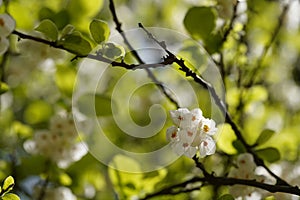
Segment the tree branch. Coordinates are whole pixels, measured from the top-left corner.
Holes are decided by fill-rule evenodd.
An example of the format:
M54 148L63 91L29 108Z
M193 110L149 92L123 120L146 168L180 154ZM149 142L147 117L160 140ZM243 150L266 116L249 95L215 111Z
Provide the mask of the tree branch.
M202 183L203 186L206 183L216 186L223 186L228 185L226 186L240 185L251 186L253 187L262 189L272 193L281 192L285 193L294 194L300 196L300 190L298 186L275 185L268 184L256 181L256 180L239 179L235 178L224 177L214 176L214 175L207 172L204 167L202 163L199 162L198 158L194 155L193 159L195 162L196 166L202 170L204 177L194 177L188 180L162 189L154 193L149 194L139 200L143 200L148 199L154 197L165 195L171 195L178 194L184 192L190 192L199 189L199 185L188 188L186 187L191 184ZM176 188L185 188L180 190Z
M261 166L265 168L275 179L276 177L277 184L280 185L290 186L287 182L282 179L275 174L267 167L262 159L258 157L251 147L246 141L242 135L242 133L236 124L232 119L229 113L226 109L226 105L224 103L219 97L216 92L213 86L187 67L185 64L183 59L179 59L172 53L167 49L165 42L161 42L156 39L141 23L139 23L139 27L143 29L149 37L157 43L161 48L165 50L168 55L165 57L165 61L177 63L179 66L179 70L185 72L187 78L188 77L192 77L196 83L200 84L201 86L209 91L214 101L221 111L222 112L224 113L225 117L225 122L226 122L231 125L231 126L237 137L241 142L243 144L247 151L253 155L255 163L259 166Z

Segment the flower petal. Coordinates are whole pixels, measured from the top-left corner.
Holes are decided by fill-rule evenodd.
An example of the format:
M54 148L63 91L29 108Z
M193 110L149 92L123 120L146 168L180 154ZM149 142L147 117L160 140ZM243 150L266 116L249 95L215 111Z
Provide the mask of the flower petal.
M4 14L0 14L0 35L5 37L7 36L15 29L16 25L15 20L9 15L5 13Z
M203 140L202 141L199 147L200 155L201 157L205 157L207 155L211 155L215 153L216 148L215 141L209 136L208 136Z

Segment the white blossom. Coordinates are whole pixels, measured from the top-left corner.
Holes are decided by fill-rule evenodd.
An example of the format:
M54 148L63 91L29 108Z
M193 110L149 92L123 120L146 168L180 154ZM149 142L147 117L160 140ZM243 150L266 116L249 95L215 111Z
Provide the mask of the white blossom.
M211 155L215 153L216 147L215 142L211 136L213 136L217 130L216 125L214 121L203 117L201 109L197 108L190 111L186 108L180 108L177 110L170 111L170 114L175 125L167 129L167 140L171 142L171 147L176 154L180 155L184 155L189 157L193 157L197 152L199 150L201 158L207 155Z
M7 38L7 36L9 36L15 28L16 24L14 19L9 15L5 13L4 14L0 14L0 55L4 54L6 52L9 47L9 41ZM0 3L1 6L2 2L2 0Z
M16 24L14 19L9 15L5 13L4 14L0 14L0 36L4 36L5 37L12 33L15 28Z
M59 167L64 168L68 167L70 163L80 160L87 152L86 144L77 142L78 137L75 126L72 120L65 115L57 115L59 116L54 116L51 120L50 126L49 130L41 130L36 132L33 139L27 140L24 144L24 148L28 153L33 154L40 154L44 156L57 163Z
M239 155L237 159L236 168L231 169L231 170L228 175L228 177L250 180L256 180L256 181L265 183L269 181L268 180L266 176L262 175L258 175L254 172L257 167L255 163L252 155L248 153L244 153ZM230 194L236 198L238 197L242 197L247 199L251 198L250 199L254 196L259 196L261 197L266 194L261 194L261 190L256 189L256 188L244 185L233 185L235 186L231 186L229 190Z

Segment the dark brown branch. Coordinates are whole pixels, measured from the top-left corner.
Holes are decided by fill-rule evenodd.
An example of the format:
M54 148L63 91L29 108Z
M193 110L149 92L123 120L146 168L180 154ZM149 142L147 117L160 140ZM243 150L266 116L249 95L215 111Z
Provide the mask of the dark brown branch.
M117 16L115 7L114 2L113 0L109 0L109 6L111 14L112 14L113 20L116 25L116 29L121 35L123 39L125 44L127 45L129 49L140 64L145 64L144 62L139 55L134 49L128 40L123 31L121 27L122 25ZM158 80L149 68L145 68L146 71L149 77L156 85L167 98L168 100L176 106L176 108L179 108L179 104L178 103L166 90L166 89L161 81Z
M199 162L198 158L194 157L193 158L197 167L201 169L203 172L204 177L195 177L181 183L176 184L162 189L154 193L149 194L139 200L143 200L148 199L154 197L165 195L171 195L178 194L184 192L195 191L193 190L199 189L199 186L195 186L188 189L177 190L179 189L177 188L185 188L190 184L202 183L203 186L206 183L216 186L223 186L228 185L226 186L241 185L250 186L262 189L272 193L281 192L285 193L294 194L300 196L300 190L297 186L275 185L268 184L260 182L258 182L255 180L238 179L236 178L222 177L214 176L213 174L209 174L205 169L203 165Z
M105 57L100 54L90 54L81 57L87 57L87 58L103 62L111 65L115 67L121 67L125 68L129 70L144 69L152 68L163 67L166 65L168 65L168 63L164 61L159 63L147 64L128 64L123 61L118 62ZM25 34L15 30L13 33L22 39L27 39L41 43L51 46L51 47L67 51L70 52L62 46L60 45L58 45L54 42L50 41L37 37Z

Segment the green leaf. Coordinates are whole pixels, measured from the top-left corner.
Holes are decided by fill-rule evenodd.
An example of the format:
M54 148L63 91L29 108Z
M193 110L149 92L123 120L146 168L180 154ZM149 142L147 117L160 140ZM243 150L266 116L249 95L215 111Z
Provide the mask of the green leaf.
M80 97L77 102L79 111L84 114L88 116L108 116L112 114L111 105L113 102L109 97L99 94L87 94Z
M209 37L211 33L214 29L216 24L216 11L211 7L194 7L190 9L189 9L184 19L184 25L187 30L194 38L199 39L204 39Z
M271 147L267 147L269 148L266 148L258 150L255 151L260 158L269 162L274 162L279 160L280 158L280 151L279 153L278 149Z
M68 35L72 34L74 32L75 28L73 25L69 24L67 24L63 29L61 33L61 38L63 38L67 36Z
M229 194L224 194L226 195L222 195L222 196L217 199L219 200L234 200L234 197L233 196Z
M210 54L212 54L218 51L222 46L222 37L220 33L218 32L219 33L215 33L209 34L211 35L207 38L205 38L205 41L204 41L206 49Z
M20 200L20 198L15 194L10 193L6 194L6 195L2 197L2 200Z
M51 9L47 7L42 7L44 8L41 8L38 14L39 15L39 19L42 20L48 19L55 23L58 29L59 30L60 30L65 27L69 22L70 24L70 16L67 10L63 9L58 12L55 12Z
M79 56L85 56L89 54L87 53L90 53L92 49L90 43L85 39L82 36L79 32L73 32L73 33L68 35L60 40L59 43L61 45L67 50L70 52L75 54Z
M257 139L255 144L258 145L264 144L266 142L275 134L275 131L268 129L264 129L266 130L263 130Z
M0 95L8 91L9 90L9 86L5 83L4 82L0 82Z
M14 185L15 185L14 180L15 179L11 176L8 176L4 181L2 188L3 192L6 193L12 190Z
M232 144L239 153L245 153L247 151L245 147L240 140L236 140L232 142Z
M109 27L107 23L101 20L94 19L90 24L89 28L92 36L96 43L100 44L102 42L107 41L108 37L109 37L110 31Z
M53 41L56 41L58 38L58 29L56 25L50 20L48 19L46 19L42 21L38 26L38 27L35 28L35 30L40 32L42 33L48 38Z

